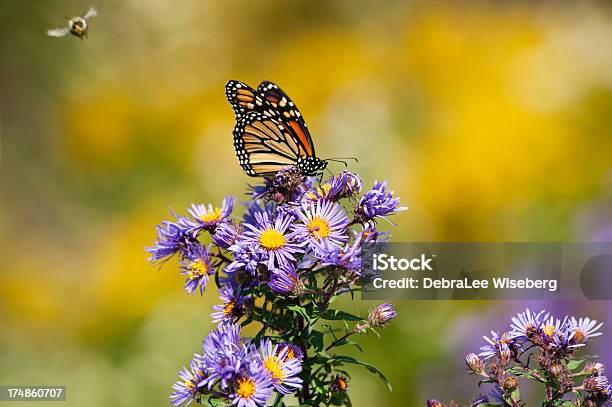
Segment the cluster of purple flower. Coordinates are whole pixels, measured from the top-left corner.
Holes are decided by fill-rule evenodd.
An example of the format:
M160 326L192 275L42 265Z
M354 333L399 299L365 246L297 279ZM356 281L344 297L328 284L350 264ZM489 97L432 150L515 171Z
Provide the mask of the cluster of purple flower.
M296 168L289 166L260 185L250 188L251 198L241 219L232 214L236 200L230 196L224 199L221 207L194 205L188 210L188 216L174 214L176 221L165 221L157 227L157 238L153 246L146 248L152 262L163 262L175 255L179 257L181 272L186 278L185 289L188 293L203 292L212 276L219 289L221 304L213 306L212 319L221 325L204 343L203 354L192 361L190 367L179 373L182 381L174 385L173 404L181 405L204 396L225 397L240 406L263 405L274 390L282 394L292 393L301 387L301 380L296 376L301 370L300 348L292 344L276 345L268 338L256 348L251 342L239 338L236 325L242 317L252 317L255 307L255 299L262 290L270 290L286 299L296 299L303 295L319 295L323 293L309 286L309 279L316 270L334 270L334 279L338 280L333 289L347 288L352 284L359 284L361 276L361 252L364 244L386 240L387 234L378 231L376 218L385 218L404 209L384 182L378 182L359 199L363 183L358 175L346 170L317 185L316 177L303 177ZM379 310L374 322L364 328L384 325L396 315L389 303ZM343 199L354 207L350 211L339 202Z
M349 222L349 214L338 200L357 197L362 189L360 176L345 170L316 188L314 177L302 178L294 167L288 167L263 185L252 188L253 200L249 201L241 223L231 217L236 199L231 197L224 198L221 208L195 204L188 210L189 216L176 215L176 221L164 221L157 228L157 239L154 245L146 248L152 262L164 261L176 254L180 256L182 274L186 276L185 291L192 293L199 290L202 294L211 276L221 271L220 282L232 288L223 291L222 298L233 310L226 309L224 322L233 322L243 300L238 289L246 283L253 284L267 283L272 290L285 295L298 295L303 288L298 269L311 267L314 261L323 266L338 266L348 271L354 282L360 277L362 246L368 242L385 240L387 234L378 232L375 222L375 218L383 218L405 209L387 188L386 182L375 182L374 187L363 195L354 208L353 219ZM210 232L212 243L207 246L202 244L200 234L204 231ZM363 226L359 232L351 231L350 227L358 224ZM268 273L261 273L263 264Z
M604 373L604 366L601 362L591 361L592 357L577 358L575 352L586 345L590 339L602 335L599 331L603 324L588 318L567 317L559 319L543 310L535 313L527 309L511 319L510 329L506 332L500 333L492 331L490 337L484 336L486 344L480 348L480 354L471 353L466 356L466 363L469 371L485 378L479 383L491 383L494 387L488 395L481 395L470 403L470 407L501 406L517 407L526 405L521 399L519 387L519 377L545 384L546 392L541 405L545 407L595 407L608 405L612 400L612 387ZM433 399L427 401L427 407L444 407L440 401ZM451 402L448 406L456 407L457 403ZM536 365L532 366L534 360Z
M602 334L599 330L603 324L588 318L567 317L559 319L543 310L535 313L527 309L511 319L511 325L508 331L500 334L492 330L490 337L484 336L487 345L482 346L478 355L471 353L466 358L466 364L471 372L486 377L488 381L495 384L493 391L488 396L482 396L473 402L472 406L485 405L513 405L520 400L513 400L513 393L518 387L517 375L527 377L547 384L546 402L553 406L554 401L565 401L563 405L590 406L600 406L612 399L612 387L603 373L603 365L599 363L588 364L578 372L570 370L574 365L581 366L588 359L576 360L575 352L586 345L589 340ZM529 355L536 351L537 367L529 367ZM566 394L578 394L574 405L564 398ZM582 378L582 383L575 384L576 377ZM527 361L520 360L522 356L527 356Z
M262 406L275 390L282 394L288 394L302 387L302 380L297 376L301 371L302 354L300 348L290 343L274 343L269 339L264 339L257 345L250 340L240 336L240 328L233 324L221 324L203 341L202 354L195 354L189 367L179 372L179 380L172 386L174 391L170 396L173 406L187 405L208 395L229 400L240 407L249 407Z

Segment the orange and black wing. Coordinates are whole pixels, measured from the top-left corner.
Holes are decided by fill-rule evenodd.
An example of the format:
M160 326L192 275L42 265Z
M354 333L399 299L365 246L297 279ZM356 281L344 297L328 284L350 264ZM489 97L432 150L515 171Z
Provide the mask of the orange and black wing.
M277 117L278 113L275 108L259 91L255 90L243 82L235 80L231 80L226 83L225 90L226 96L232 107L237 119L242 117L249 112L258 112L266 116L273 117Z
M314 145L308 129L302 115L296 105L291 99L279 86L272 82L268 81L262 81L258 87L257 92L260 95L272 105L276 111L281 121L291 128L297 139L308 156L315 157L315 152Z
M251 111L238 117L234 132L234 146L241 166L248 176L270 176L289 165L296 165L299 159L306 159L309 155L302 145L293 128L277 118L271 117L259 112Z

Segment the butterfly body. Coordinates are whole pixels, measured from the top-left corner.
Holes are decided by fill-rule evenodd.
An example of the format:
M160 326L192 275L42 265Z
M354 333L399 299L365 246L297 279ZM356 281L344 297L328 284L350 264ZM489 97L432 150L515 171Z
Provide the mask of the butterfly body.
M291 99L276 84L266 81L262 82L256 90L239 81L229 81L226 85L226 96L232 107L236 116L236 124L233 132L235 149L240 165L248 176L271 176L287 166L294 166L304 175L314 175L326 168L327 162L316 157L313 142L301 114Z

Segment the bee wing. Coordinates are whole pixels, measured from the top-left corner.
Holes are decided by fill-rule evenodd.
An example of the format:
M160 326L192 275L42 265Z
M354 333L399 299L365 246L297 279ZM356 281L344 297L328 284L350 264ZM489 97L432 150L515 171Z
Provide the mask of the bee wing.
M69 32L69 28L65 27L61 27L63 28L58 28L52 29L47 31L47 35L51 37L62 37L66 36Z
M90 19L88 18L96 17L98 14L97 10L93 7L91 7L82 17L85 19Z

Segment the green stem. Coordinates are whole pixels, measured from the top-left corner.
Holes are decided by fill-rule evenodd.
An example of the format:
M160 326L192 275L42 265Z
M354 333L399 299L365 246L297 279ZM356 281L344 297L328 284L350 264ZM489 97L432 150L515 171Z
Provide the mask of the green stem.
M350 336L358 332L354 329L348 332L344 335L333 342L325 349L326 353L328 351L335 346L336 346L341 342L346 339Z
M298 330L300 337L300 341L299 345L303 354L303 366L304 377L302 390L298 398L300 403L303 404L310 399L310 389L309 385L310 367L310 362L308 356L307 348L307 344L306 340L304 336L305 332L305 322L302 316L296 315L297 324Z

